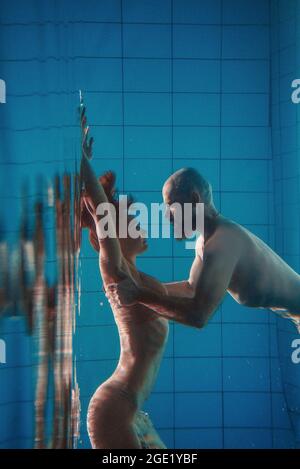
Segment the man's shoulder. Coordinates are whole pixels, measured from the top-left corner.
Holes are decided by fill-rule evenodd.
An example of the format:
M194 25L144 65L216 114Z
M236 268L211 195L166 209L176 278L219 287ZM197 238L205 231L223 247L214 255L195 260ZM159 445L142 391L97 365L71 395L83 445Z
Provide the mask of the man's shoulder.
M233 238L233 239L242 235L244 230L242 226L235 222L229 219L225 219L218 225L216 230L215 231L214 235L218 238L230 238L228 239Z
M214 252L227 251L232 249L237 250L241 242L244 235L242 227L238 224L230 220L226 220L225 222L220 223L213 234L205 244L204 251L207 255L208 252Z

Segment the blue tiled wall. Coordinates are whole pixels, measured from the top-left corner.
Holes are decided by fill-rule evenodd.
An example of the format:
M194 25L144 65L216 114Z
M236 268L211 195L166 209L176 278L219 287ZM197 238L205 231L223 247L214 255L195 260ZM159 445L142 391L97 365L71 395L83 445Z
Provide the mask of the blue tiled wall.
M298 272L300 271L300 184L299 147L299 122L300 110L299 105L293 103L291 97L293 89L291 85L292 81L300 76L300 63L299 59L300 43L300 2L295 0L285 1L280 0L272 2L271 54L272 74L272 139L274 170L274 201L275 223L275 243L276 249L289 264ZM298 337L293 326L282 319L278 318L277 323L277 331L282 380L288 413L296 438L296 446L300 447L300 420L299 416L300 406L300 367L291 361L292 341Z
M213 184L215 204L223 214L242 224L273 246L276 233L276 249L284 247L283 216L277 220L284 200L289 204L293 197L279 198L280 188L296 191L297 179L290 181L291 164L284 165L281 148L274 148L275 142L285 142L291 161L295 154L295 131L281 124L288 121L294 124L296 109L282 117L289 104L280 99L279 60L284 74L294 74L289 60L297 55L287 47L274 46L270 55L270 39L278 36L279 20L270 27L270 3L278 5L276 0L122 0L43 2L14 0L1 2L0 31L1 56L0 75L8 82L8 103L0 108L2 165L1 178L1 198L9 197L11 207L18 208L17 194L22 176L39 172L50 174L58 169L71 168L78 153L78 134L76 124L77 89L83 89L95 143L94 167L100 173L110 168L117 172L119 190L132 192L139 201L161 202L161 186L172 171L184 166L194 166ZM294 438L283 387L277 343L277 322L268 312L241 307L228 296L207 327L201 331L171 323L169 339L154 392L145 406L168 447L223 448L276 448L294 446ZM85 421L88 401L97 385L111 374L116 364L119 351L118 335L109 306L100 288L96 258L84 236L81 260L82 274L81 313L77 323L76 352L82 406L81 447L89 447ZM165 281L179 280L187 277L193 255L181 243L164 240L151 240L149 250L138 262L141 269ZM33 391L29 389L23 402L18 403L4 392L0 394L0 405L9 415L18 415L20 405L29 420L32 410ZM24 432L15 435L2 425L0 433L1 446L29 446L31 426L23 421ZM281 25L290 20L293 2L280 2ZM285 252L289 262L299 269L299 252L294 250ZM16 369L10 364L0 369L4 381ZM287 42L293 41L289 26L281 27ZM12 184L8 195L4 183L9 176ZM16 229L14 221L10 220L10 230ZM275 164L273 175L272 144ZM270 113L271 83L273 92Z
M121 36L124 58L118 70L123 113L123 134L118 135L119 155L123 168L119 178L120 188L133 193L138 200L161 202L161 185L171 172L184 166L194 166L212 182L216 206L226 215L245 225L269 243L273 241L273 213L270 96L269 3L262 1L241 3L232 1L182 1L164 2L163 11L155 10L153 2L146 2L143 9L138 1L124 1L122 10L123 26ZM146 405L156 426L170 447L277 447L292 441L285 407L274 408L282 392L278 368L274 318L268 313L241 307L228 296L205 330L196 330L176 324L171 326L170 336L162 367L153 393ZM82 346L79 360L91 364L79 372L82 394L87 400L91 393L91 385L87 389L84 383L97 373L94 383L107 377L116 363L116 348L107 350L108 343L116 344L117 335L113 326L100 327L94 331L101 343L101 350L94 350L92 342L85 335L89 324L84 312L92 297L96 297L92 304L96 306L100 295L86 292L82 297L82 318L86 326L80 332ZM177 242L151 240L149 250L139 261L140 268L165 281L187 278L193 255ZM111 323L105 300L99 309L103 319L92 314L91 324ZM93 93L95 122L101 122L102 106L97 104L98 96ZM99 170L109 166L104 151L99 157ZM119 125L120 107L113 115L115 125ZM83 278L88 267L83 259ZM102 359L95 363L96 356Z

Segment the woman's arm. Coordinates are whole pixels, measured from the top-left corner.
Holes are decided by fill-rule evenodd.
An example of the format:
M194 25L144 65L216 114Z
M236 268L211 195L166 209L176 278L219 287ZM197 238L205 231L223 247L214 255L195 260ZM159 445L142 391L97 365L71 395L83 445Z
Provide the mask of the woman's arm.
M115 218L116 214L114 205L108 203L108 200L104 190L91 167L89 160L83 155L81 162L81 177L85 187L85 193L84 200L87 207L94 219L96 227L96 232L100 248L99 255L99 261L102 273L108 276L107 280L110 281L121 273L121 270L123 259L119 241L116 235L116 222ZM111 228L111 231L108 236L101 223L104 217ZM99 214L99 208L100 204L108 204L105 207L105 213ZM102 268L105 264L105 269Z

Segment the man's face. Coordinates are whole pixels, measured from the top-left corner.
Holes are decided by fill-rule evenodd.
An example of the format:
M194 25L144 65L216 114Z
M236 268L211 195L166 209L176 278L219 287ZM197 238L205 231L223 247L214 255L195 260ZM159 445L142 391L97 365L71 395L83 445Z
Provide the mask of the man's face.
M163 189L163 199L166 206L166 210L165 215L170 221L174 226L176 239L184 239L187 237L192 235L192 233L185 233L184 228L184 204L193 204L193 197L186 192L180 191L175 189L172 183L166 183ZM192 210L192 220L189 220L189 224L193 227L195 223L194 207ZM176 226L178 229L178 233L176 233ZM187 229L187 223L186 226Z

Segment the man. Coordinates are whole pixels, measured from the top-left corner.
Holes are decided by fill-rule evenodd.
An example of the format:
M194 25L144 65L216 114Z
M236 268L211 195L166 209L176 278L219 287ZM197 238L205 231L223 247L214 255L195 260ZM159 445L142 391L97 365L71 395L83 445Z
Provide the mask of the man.
M193 225L195 225L195 203L204 203L204 231L197 240L194 260L191 267L189 279L186 281L167 284L167 294L159 292L154 288L138 287L129 277L119 284L110 286L110 300L123 305L139 302L153 309L163 317L199 328L205 325L216 310L227 292L240 304L250 307L270 309L292 319L300 333L300 276L264 242L245 228L221 215L214 206L211 185L193 168L184 168L171 175L163 186L163 196L171 221L175 219L179 204L181 208L185 202L193 203Z

